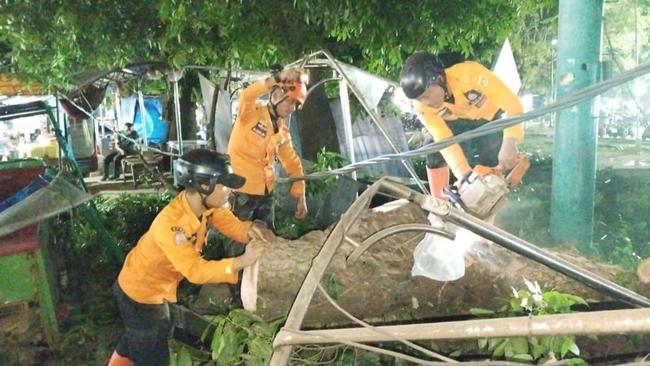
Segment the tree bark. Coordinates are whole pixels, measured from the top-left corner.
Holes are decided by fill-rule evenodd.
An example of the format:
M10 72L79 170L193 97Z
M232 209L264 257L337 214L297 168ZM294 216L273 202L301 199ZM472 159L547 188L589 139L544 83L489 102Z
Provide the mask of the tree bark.
M373 322L393 322L465 314L473 307L497 309L503 304L503 300L512 296L512 288L525 288L524 280L537 281L543 289L553 289L581 296L589 302L601 301L606 297L559 273L493 244L485 244L480 252L470 251L466 256L466 274L457 281L442 283L423 277L411 277L414 248L424 235L420 233L402 233L385 239L366 252L356 263L346 264L346 258L354 248L348 243L341 244L321 283L341 306L357 317ZM286 315L311 264L327 237L328 232L314 231L294 241L280 239L276 246L265 253L260 261L258 314L267 319ZM403 223L428 223L424 212L413 204L407 203L384 212L368 209L359 219L348 235L358 243L383 228ZM352 323L331 306L318 292L314 297L304 322L305 327L321 327L325 325L341 325ZM574 250L564 248L554 253L603 277L610 279L623 271L617 267L593 262L581 256ZM230 293L224 285L209 285L203 287L193 309L204 313L210 298L223 305Z

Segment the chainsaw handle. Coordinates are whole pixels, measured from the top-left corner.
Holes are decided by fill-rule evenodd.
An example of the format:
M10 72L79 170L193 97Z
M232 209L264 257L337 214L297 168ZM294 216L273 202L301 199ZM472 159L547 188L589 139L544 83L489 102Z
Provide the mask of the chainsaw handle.
M505 179L511 189L519 185L530 166L530 162L528 158L525 154L519 154L515 165L506 173L505 167L501 164L492 167L481 165L476 165L473 170L473 173L481 176L494 175L502 177L505 175Z

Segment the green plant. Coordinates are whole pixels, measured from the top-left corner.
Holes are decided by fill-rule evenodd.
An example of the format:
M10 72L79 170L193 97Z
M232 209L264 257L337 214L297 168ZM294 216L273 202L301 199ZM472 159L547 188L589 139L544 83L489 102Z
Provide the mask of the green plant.
M311 170L311 173L329 171L345 166L345 158L334 152L328 151L323 147L318 153L315 161ZM314 196L326 191L330 187L334 185L339 178L338 176L330 176L326 178L310 181L306 186L306 195L309 197Z
M289 216L284 219L276 223L275 226L276 227L275 234L286 239L292 240L296 239L313 230L318 229L318 226L310 217L300 220L292 216Z
M479 350L485 349L491 353L492 357L521 362L537 362L541 363L549 360L566 358L581 355L574 336L546 336L544 337L522 337L479 339L477 345ZM527 289L516 290L512 288L513 296L505 301L504 305L496 312L488 309L474 308L470 309L471 313L479 317L507 317L531 315L542 315L566 313L571 312L571 307L575 305L589 305L581 297L556 291L542 291L538 283L525 280Z
M605 169L598 172L597 181L597 191L595 208L594 244L599 254L610 263L617 264L629 270L634 270L641 259L650 256L650 236L648 235L650 226L650 217L638 213L650 211L650 189L647 185L639 183L639 178L634 176L626 176L611 169Z
M231 310L227 316L219 315L212 317L211 326L203 333L202 341L213 331L210 344L211 360L217 361L218 365L236 365L243 364L254 366L268 364L272 351L272 340L280 326L284 321L284 317L267 322L258 316L240 309Z

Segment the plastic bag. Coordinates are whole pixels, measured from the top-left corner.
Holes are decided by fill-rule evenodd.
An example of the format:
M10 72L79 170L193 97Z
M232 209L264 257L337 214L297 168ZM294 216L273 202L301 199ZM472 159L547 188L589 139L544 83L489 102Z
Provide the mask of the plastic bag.
M412 276L422 276L439 281L454 281L464 276L465 272L465 264L464 257L467 247L464 240L451 240L438 234L427 233L424 238L417 246L414 251L414 264L411 272ZM428 219L434 227L449 231L448 226L438 217L431 214Z

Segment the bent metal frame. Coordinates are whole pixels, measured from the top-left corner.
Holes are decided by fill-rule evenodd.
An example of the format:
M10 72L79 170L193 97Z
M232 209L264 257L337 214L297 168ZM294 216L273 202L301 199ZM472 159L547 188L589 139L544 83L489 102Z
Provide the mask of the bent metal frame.
M385 177L368 188L350 207L343 215L314 259L289 312L286 323L273 340L274 351L270 362L272 366L286 365L295 345L349 342L374 342L400 340L469 339L520 336L605 334L616 334L650 332L650 299L570 263L494 226L486 223L452 206L449 202L419 193ZM640 309L615 310L543 316L533 316L516 318L475 320L376 327L372 329L362 327L339 329L302 331L301 326L311 301L324 273L337 250L344 241L356 247L352 254L347 257L348 263L353 262L380 240L396 233L407 231L425 231L449 237L453 235L422 224L400 224L383 229L359 243L348 238L347 234L363 211L368 208L373 197L379 192L415 203L424 210L439 216L444 220L462 227L503 247L566 275L594 289Z

